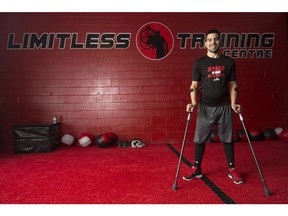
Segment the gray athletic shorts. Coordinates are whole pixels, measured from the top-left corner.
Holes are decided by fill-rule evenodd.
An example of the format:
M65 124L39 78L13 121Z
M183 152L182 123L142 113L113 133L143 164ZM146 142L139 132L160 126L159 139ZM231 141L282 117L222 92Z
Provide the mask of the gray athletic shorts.
M204 143L208 141L210 137L211 132L214 124L217 128L218 132L220 141L223 142L231 143L232 141L233 133L233 129L232 110L230 105L226 105L217 107L206 106L201 104L199 104L197 114L196 128L195 132L194 141L196 143Z

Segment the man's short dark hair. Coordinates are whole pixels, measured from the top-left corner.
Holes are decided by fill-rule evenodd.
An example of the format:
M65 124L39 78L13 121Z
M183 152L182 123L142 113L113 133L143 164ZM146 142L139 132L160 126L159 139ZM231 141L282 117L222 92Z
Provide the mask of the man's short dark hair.
M218 34L218 35L220 39L220 32L216 29L211 29L207 32L206 36L207 38L208 34L210 34L214 33Z

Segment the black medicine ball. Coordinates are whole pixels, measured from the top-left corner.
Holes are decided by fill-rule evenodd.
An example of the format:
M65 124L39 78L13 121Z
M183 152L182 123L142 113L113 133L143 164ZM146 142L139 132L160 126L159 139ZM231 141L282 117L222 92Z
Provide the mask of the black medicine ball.
M106 148L112 146L112 142L111 139L108 134L100 134L102 135L98 135L95 140L95 144L99 147L102 148Z
M116 144L118 140L118 136L113 132L107 132L106 134L110 137L112 144L112 145Z
M211 134L210 135L210 141L213 142L220 142L219 137L217 130L212 130Z
M239 135L237 131L233 131L233 142L238 142L240 140Z
M264 140L264 136L262 132L260 130L252 129L249 131L249 136L252 142L253 141L260 141Z
M248 140L245 132L244 129L242 129L238 131L239 138L240 140L238 141L245 142Z
M265 140L269 141L270 140L276 140L277 138L277 136L274 130L270 128L266 128L266 129L262 131L262 132L264 136Z

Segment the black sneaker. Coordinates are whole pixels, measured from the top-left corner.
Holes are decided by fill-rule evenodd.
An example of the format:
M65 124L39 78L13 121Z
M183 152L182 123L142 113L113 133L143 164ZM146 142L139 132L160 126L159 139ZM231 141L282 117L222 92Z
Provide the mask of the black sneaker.
M182 178L187 181L189 181L195 178L202 178L203 175L201 171L201 168L200 168L193 166L192 166L190 171L188 175L189 176L183 176Z

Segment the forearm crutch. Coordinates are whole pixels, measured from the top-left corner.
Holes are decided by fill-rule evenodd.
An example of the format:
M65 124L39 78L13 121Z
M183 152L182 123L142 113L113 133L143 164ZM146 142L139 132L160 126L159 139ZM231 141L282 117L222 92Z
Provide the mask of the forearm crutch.
M176 174L175 181L173 185L172 190L177 190L177 184L180 168L183 155L185 143L186 142L186 138L189 126L191 116L191 112L188 113L188 114L186 126L184 134L184 136L181 149L178 165Z
M271 194L266 184L263 176L258 162L256 156L255 152L252 145L246 128L244 122L243 117L241 113L239 113L239 117L242 124L244 130L247 137L248 142L250 146L252 153L258 169L260 176L264 186L264 191L266 195L266 196L270 196Z

